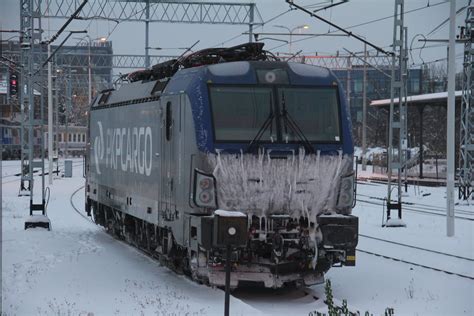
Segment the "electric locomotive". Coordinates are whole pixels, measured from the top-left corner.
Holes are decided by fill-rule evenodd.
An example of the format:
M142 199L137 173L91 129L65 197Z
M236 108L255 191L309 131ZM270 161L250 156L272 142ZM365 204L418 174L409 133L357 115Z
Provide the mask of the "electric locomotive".
M322 282L326 271L333 266L355 266L355 249L358 239L358 218L351 215L354 199L353 147L349 113L341 86L329 69L310 65L281 61L264 50L262 43L247 43L236 47L208 49L128 75L127 80L119 89L102 91L91 104L89 119L89 138L86 163L86 212L110 233L142 249L176 271L187 274L197 281L216 286L225 285L225 251L222 246L231 243L238 246L232 249L231 288L247 285L275 288L291 285L310 285Z

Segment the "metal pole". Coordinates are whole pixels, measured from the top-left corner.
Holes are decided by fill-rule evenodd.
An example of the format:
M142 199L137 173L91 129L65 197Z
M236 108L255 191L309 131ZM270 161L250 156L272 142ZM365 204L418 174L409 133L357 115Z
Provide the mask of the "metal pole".
M455 170L454 161L454 151L455 135L454 131L455 125L455 16L456 0L451 0L450 5L450 17L449 40L448 74L448 91L447 124L447 200L446 198L447 206L447 236L449 237L454 236L454 168Z
M57 164L59 164L59 151L60 151L58 138L59 132L59 111L58 92L59 88L58 87L59 83L58 82L58 78L59 74L57 72L53 82L54 86L54 99L55 115L55 133L56 137L55 144L55 151L57 159Z
M88 103L90 106L92 99L92 82L91 57L91 38L89 37L88 63ZM69 79L71 79L70 77Z
M289 42L289 53L291 56L292 52L292 31L290 31Z
M423 148L423 118L424 106L420 106L422 107L419 107L419 131L420 135L419 140L420 144L419 149L419 157L420 161L419 166L419 177L421 180L424 176L423 175L423 161L424 157Z
M231 257L231 245L227 245L226 256L226 264L225 273L226 271L225 280L225 311L224 316L229 316L230 295L230 281L231 263L230 265Z
M253 40L253 32L254 14L255 5L253 2L250 7L249 18L249 42L252 42Z
M149 47L149 23L150 9L149 0L146 0L146 11L145 30L145 68L149 68L150 66Z
M350 103L351 85L350 87L351 83L351 58L352 57L348 56L347 63L347 68L346 87L346 92L347 104L350 112L351 105Z
M408 172L407 168L408 152L408 136L407 138L408 130L408 105L407 101L408 91L408 78L409 74L408 65L408 45L407 41L408 33L408 28L404 26L404 39L402 71L403 71L403 87L402 85L404 101L402 106L403 120L403 128L401 134L402 150L403 155L404 177L405 191L407 194L408 188L407 174Z
M69 137L68 128L68 123L69 125L68 118L69 112L72 108L72 82L71 69L69 66L68 71L68 77L66 89L67 93L66 92L66 97L65 118L65 148L64 153L65 159L69 158L68 137Z
M52 85L52 61L49 61L48 64L48 153L49 173L48 177L50 186L53 182L53 108ZM52 45L48 44L48 59L51 54L51 46Z
M367 112L367 87L366 89L367 81L367 69L366 65L367 61L367 44L364 43L364 57L363 80L363 102L362 125L362 170L366 172L366 160L367 142L366 138L367 126L366 118Z
M44 165L45 159L45 139L44 135L45 131L44 126L44 118L45 120L44 113L44 92L45 88L41 88L43 89L40 89L41 93L40 100L40 118L41 122L40 129L40 139L41 169L41 174L42 188L41 195L42 197L41 201L43 208L43 214L46 214L45 203L45 163Z

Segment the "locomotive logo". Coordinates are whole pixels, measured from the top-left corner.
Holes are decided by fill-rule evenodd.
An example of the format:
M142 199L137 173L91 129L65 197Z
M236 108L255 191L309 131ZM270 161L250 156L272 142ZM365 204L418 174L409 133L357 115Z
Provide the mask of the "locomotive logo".
M99 165L99 160L102 160L104 157L104 136L103 131L102 124L99 120L97 123L99 128L99 135L95 137L94 146L94 151L95 165L97 174L101 174L100 168Z
M150 176L152 169L152 131L150 126L145 127L103 128L101 121L98 121L98 134L95 138L94 145L94 152L95 166L97 174L101 175L100 164L105 158L105 164L102 162L102 167L134 173Z

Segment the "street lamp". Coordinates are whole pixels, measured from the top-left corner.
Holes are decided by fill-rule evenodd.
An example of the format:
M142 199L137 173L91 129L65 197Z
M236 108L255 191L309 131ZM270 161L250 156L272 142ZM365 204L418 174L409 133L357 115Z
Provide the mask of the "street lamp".
M309 25L305 24L304 25L300 25L295 27L291 29L289 27L282 25L274 25L274 27L282 28L288 30L290 38L289 39L289 52L291 56L292 50L292 35L294 31L302 29L309 29Z

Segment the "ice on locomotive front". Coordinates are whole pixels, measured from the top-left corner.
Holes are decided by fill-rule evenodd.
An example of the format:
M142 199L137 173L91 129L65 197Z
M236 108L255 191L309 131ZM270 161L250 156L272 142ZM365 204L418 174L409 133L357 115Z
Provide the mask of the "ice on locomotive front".
M235 263L231 283L233 287L249 284L260 284L266 287L281 287L289 284L308 285L322 282L324 274L331 266L355 266L355 249L358 238L358 218L351 215L354 199L353 149L349 114L341 88L333 75L327 69L299 64L283 63L260 68L258 63L252 65L256 74L257 84L249 85L238 81L221 83L218 78L235 70L221 65L209 66L212 80L208 80L209 116L208 125L204 124L196 131L197 142L207 149L201 152L201 165L193 170L192 203L196 206L225 213L199 219L197 225L200 229L197 235L199 247L207 253L195 266L195 274L204 276L211 284L223 285L224 279L222 246L232 238L234 243L241 245L234 250ZM237 227L237 233L230 237L228 229ZM233 212L247 216L225 217Z

